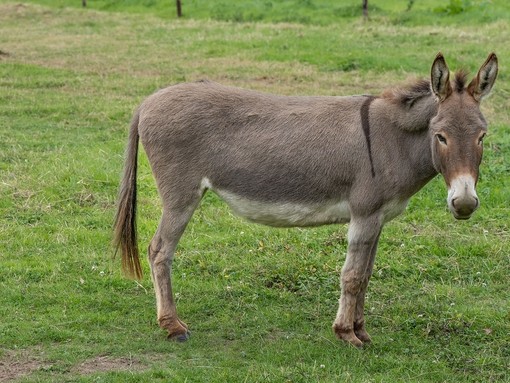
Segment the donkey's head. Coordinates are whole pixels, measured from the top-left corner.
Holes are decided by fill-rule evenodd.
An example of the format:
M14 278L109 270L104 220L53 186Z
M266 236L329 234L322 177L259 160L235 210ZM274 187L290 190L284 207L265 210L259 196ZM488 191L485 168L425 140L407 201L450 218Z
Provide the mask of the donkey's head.
M437 171L443 175L448 188L448 207L456 219L468 219L480 204L475 189L479 174L479 166L482 158L483 148L483 139L487 130L487 124L480 110L480 102L490 91L496 78L498 70L497 56L492 52L478 71L477 75L466 88L465 76L463 72L456 74L454 81L450 82L449 70L443 56L439 52L432 66L431 73L431 88L439 103L437 115L430 121L430 128L433 163Z

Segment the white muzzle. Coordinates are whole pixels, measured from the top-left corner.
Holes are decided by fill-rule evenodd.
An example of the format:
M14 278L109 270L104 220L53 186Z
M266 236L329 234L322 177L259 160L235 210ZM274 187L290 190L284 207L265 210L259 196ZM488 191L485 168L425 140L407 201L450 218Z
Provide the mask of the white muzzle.
M448 207L456 219L468 219L479 206L479 200L475 188L476 184L475 180L470 174L458 176L451 181L447 199Z

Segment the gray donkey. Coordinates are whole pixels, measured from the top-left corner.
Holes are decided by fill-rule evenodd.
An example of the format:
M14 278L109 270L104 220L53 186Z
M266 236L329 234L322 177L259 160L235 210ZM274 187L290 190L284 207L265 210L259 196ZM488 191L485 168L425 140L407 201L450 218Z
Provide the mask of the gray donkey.
M278 227L311 226L349 222L347 257L341 273L341 293L338 312L333 327L336 336L357 347L371 341L365 328L364 311L365 293L372 273L378 240L384 224L403 212L409 199L438 173L442 174L448 188L447 205L456 219L468 219L480 204L474 187L477 182L487 124L480 110L480 101L490 92L498 72L497 56L492 52L478 71L477 76L467 85L465 72L457 72L451 82L449 70L442 55L438 54L432 65L430 81L419 81L407 87L387 89L381 96L309 97L278 96L224 86L208 81L180 84L158 91L143 102L134 115L130 131L115 227L115 244L121 249L123 269L131 277L142 278L136 232L136 181L138 141L142 141L152 169L163 205L162 220L147 250L157 303L157 316L160 326L168 331L168 337L183 342L189 335L188 327L178 318L171 285L171 266L176 246L206 190L213 190L240 216L254 222Z

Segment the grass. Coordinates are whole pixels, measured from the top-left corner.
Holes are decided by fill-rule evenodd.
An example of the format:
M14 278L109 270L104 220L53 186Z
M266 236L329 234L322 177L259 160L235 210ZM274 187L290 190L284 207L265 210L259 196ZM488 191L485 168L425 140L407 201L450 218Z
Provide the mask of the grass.
M183 14L184 19L195 19L237 22L299 23L309 25L347 25L362 15L361 0L345 0L341 2L334 2L330 0L260 0L235 2L227 0L213 2L205 0L182 0ZM397 24L420 24L429 25L434 24L453 25L465 23L483 24L490 21L501 20L510 15L510 6L503 0L451 0L447 1L437 0L418 1L412 0L402 0L398 1L369 2L369 16L374 21ZM159 0L95 0L88 2L87 8L112 12L149 13L167 19L176 19L175 2ZM31 0L36 3L59 7L82 7L81 1L57 0Z
M510 150L508 108L508 5L504 1L483 2L483 8L468 7L457 15L433 10L445 2L419 1L406 13L406 1L375 4L370 21L364 22L355 12L335 15L333 1L273 2L273 10L260 12L263 3L221 2L217 9L198 1L184 2L185 18L180 21L158 10L158 1L144 7L122 3L89 2L89 9L79 9L79 2L38 1L18 3L0 0L0 286L0 375L23 382L186 382L509 382L510 341L508 188ZM375 343L360 352L336 341L330 328L337 306L339 291L338 276L346 251L346 226L277 230L245 223L232 215L214 195L207 195L180 243L174 275L179 311L194 333L186 345L167 342L155 319L154 297L145 260L146 278L139 283L123 279L109 245L127 127L132 111L150 92L172 83L207 78L229 84L281 94L337 94L378 93L388 86L428 74L432 60L440 49L452 68L465 67L474 72L492 49L499 54L501 69L492 97L482 107L491 125L478 190L483 205L469 222L455 222L446 209L444 182L438 177L412 199L406 214L387 225L383 233L367 303L367 321ZM146 248L160 217L159 201L144 154L140 155L140 246ZM223 6L233 12L243 6L243 15L262 13L255 18L218 17Z

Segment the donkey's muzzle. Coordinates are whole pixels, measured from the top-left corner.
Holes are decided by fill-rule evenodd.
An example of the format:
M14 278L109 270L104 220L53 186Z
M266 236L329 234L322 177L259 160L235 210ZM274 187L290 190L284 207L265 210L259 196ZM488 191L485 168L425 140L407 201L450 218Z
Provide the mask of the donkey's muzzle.
M471 175L462 175L451 181L448 196L448 207L456 219L469 219L472 214L479 206L479 200L475 188L476 183L474 179Z
M475 198L466 198L462 199L458 198L452 200L452 207L451 211L456 219L469 219L472 214L479 206L479 202L478 198L474 197Z

